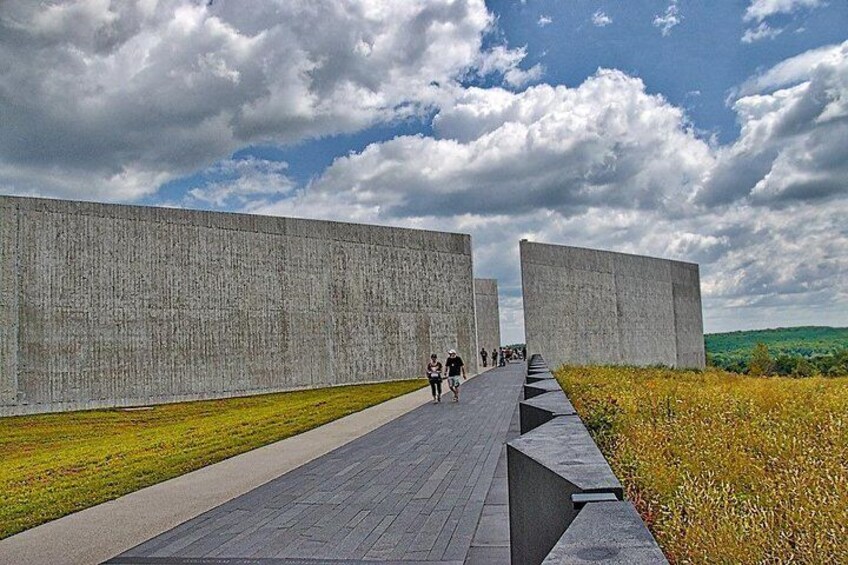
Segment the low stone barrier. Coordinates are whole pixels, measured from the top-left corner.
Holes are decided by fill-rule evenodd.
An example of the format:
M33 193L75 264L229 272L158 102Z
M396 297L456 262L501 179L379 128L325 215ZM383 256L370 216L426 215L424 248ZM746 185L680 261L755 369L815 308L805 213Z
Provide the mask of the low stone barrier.
M543 380L532 383L525 384L523 388L524 390L524 396L525 400L535 397L548 392L561 391L561 388L558 382L554 379L546 379L548 380Z
M531 382L528 368L528 382L524 385L525 400L519 403L521 436L507 443L507 461L511 554L511 562L515 565L563 564L596 562L646 564L667 563L654 539L631 504L623 500L623 488L556 380L551 375ZM542 365L543 359L535 354L530 364Z
M584 563L626 563L630 565L653 565L667 562L656 542L631 503L626 501L600 501L586 504L544 560L542 565L554 565Z
M541 394L519 403L520 433L524 434L548 422L558 416L575 416L576 412L564 392L560 390Z
M538 373L526 376L526 383L532 383L544 380L555 379L554 375L550 372L545 372L541 373Z
M529 367L527 371L527 375L532 375L540 373L545 373L550 372L549 368L546 366L538 366L534 367Z

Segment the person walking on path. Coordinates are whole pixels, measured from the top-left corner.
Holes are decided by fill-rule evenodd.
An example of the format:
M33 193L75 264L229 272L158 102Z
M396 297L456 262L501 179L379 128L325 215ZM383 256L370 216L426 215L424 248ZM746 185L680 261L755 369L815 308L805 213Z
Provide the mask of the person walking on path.
M451 349L448 353L448 358L445 364L445 368L447 372L449 389L454 393L454 402L459 402L461 381L459 376L462 376L463 380L467 379L466 371L463 360L457 355L455 350Z
M442 389L442 363L438 361L437 354L433 353L430 357L430 362L428 363L426 372L435 404L440 402Z
M491 353L492 367L496 367L498 362L498 352L496 348L493 348Z
M485 348L481 348L480 354L482 361L482 363L483 367L487 367L487 360L488 354Z

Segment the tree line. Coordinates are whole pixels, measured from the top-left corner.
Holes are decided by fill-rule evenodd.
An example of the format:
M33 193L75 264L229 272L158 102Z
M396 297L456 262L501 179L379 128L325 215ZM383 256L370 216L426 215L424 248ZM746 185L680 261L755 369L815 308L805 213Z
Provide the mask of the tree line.
M807 377L816 375L831 376L848 375L848 328L812 327L799 327L705 335L708 365L739 373L761 376L773 375L779 376Z

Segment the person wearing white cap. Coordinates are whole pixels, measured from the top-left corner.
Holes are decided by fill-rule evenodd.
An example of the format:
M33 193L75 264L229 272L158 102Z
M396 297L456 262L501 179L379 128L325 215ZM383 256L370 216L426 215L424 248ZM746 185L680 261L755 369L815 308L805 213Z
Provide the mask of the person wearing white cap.
M467 378L463 360L457 354L455 350L451 349L448 353L448 357L445 363L445 369L447 373L449 387L454 396L454 401L458 403L460 395L460 384L461 386L460 376L462 376L463 380Z

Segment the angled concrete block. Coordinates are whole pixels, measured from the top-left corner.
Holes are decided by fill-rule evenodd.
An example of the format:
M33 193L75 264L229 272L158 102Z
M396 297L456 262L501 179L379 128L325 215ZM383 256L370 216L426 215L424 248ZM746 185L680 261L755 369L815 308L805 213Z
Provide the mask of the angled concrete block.
M524 385L524 399L530 399L536 396L549 392L562 390L558 382L554 379L546 379L531 383L529 383Z
M544 560L543 565L568 565L604 563L627 565L667 565L668 562L651 534L630 502L624 501L598 502L586 504Z
M535 565L542 563L548 554L577 515L571 498L573 494L585 492L610 492L620 499L624 493L622 487L580 420L577 416L561 416L507 443L507 455L512 563Z
M519 403L520 433L524 434L550 421L557 416L573 416L577 414L565 393L560 390L538 395Z
M544 372L538 373L531 374L526 377L526 382L528 384L546 380L555 379L554 375L549 372Z

